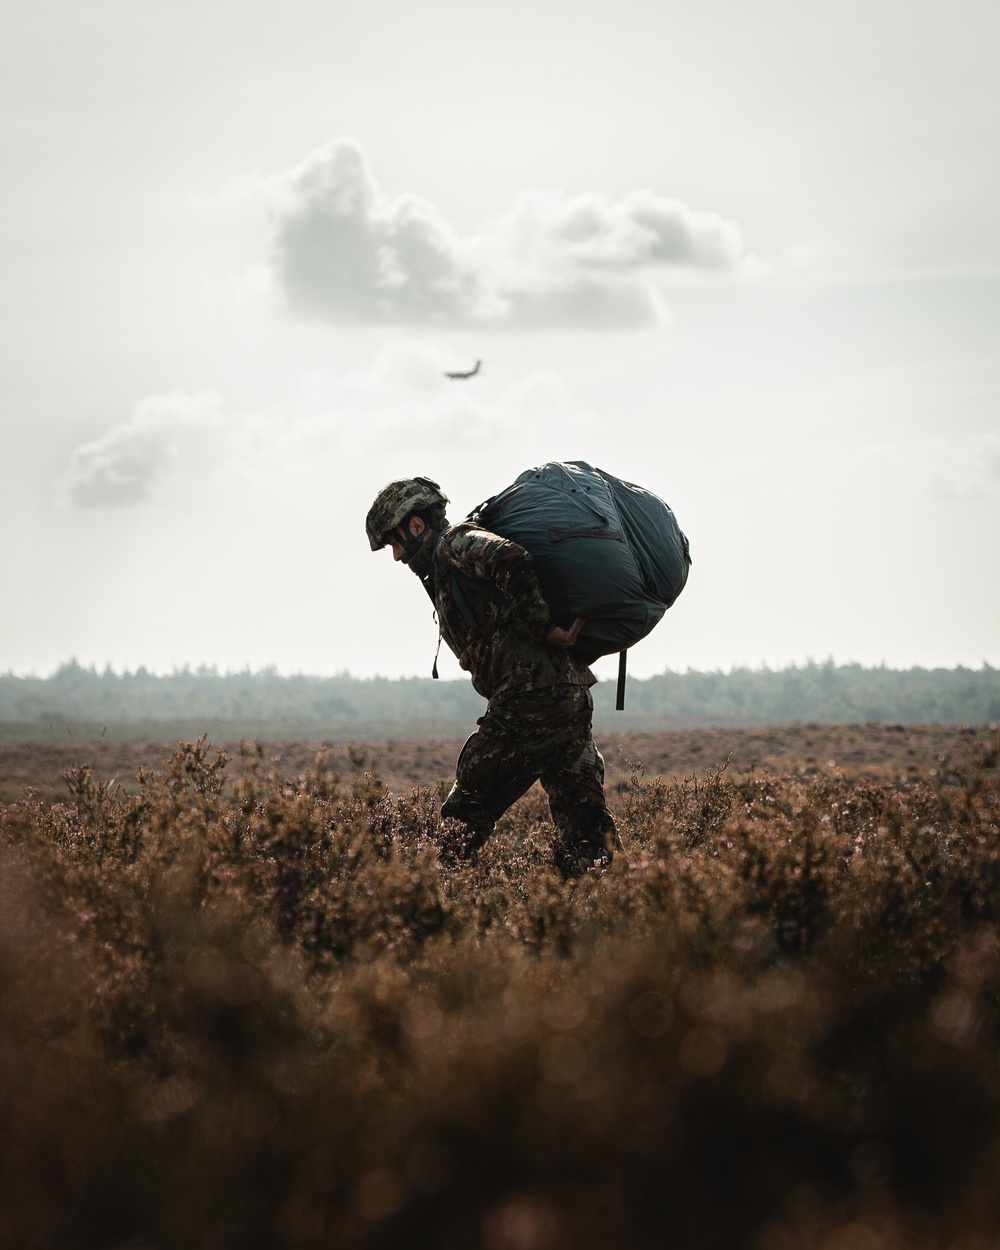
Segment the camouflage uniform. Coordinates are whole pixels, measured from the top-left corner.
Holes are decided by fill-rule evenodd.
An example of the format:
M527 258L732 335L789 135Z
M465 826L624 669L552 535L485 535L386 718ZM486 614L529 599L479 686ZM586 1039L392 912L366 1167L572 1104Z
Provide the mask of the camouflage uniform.
M435 606L442 636L472 679L474 688L490 702L476 732L465 743L457 763L455 783L442 808L442 815L463 821L468 831L464 852L472 855L490 834L498 817L539 779L546 792L558 836L557 863L566 874L581 872L598 860L609 861L619 840L604 797L604 761L592 738L592 671L575 660L567 648L545 645L552 622L528 553L520 546L467 522L445 530L437 540L429 574L422 579Z

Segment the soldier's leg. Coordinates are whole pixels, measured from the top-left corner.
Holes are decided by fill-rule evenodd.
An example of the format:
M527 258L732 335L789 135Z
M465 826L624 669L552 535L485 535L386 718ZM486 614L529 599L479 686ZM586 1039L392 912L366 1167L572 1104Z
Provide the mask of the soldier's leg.
M603 758L592 737L592 700L588 690L582 690L576 715L577 732L564 753L542 772L541 782L547 793L557 836L556 865L565 876L578 875L594 866L603 867L608 865L621 844L614 819L608 809L604 789L605 770Z
M462 845L451 849L451 859L471 858L491 834L498 818L525 793L539 776L540 768L526 758L516 730L488 708L478 730L464 744L456 766L456 780L441 809L442 816L460 821L467 827Z

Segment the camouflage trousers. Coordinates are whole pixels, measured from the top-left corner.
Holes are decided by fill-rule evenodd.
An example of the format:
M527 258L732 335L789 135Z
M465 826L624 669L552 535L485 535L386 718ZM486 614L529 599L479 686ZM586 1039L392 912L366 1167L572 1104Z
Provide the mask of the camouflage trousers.
M511 696L488 706L477 731L466 742L457 761L455 784L442 806L442 815L462 821L468 829L463 855L472 857L492 831L498 818L539 779L545 791L556 830L556 865L566 876L579 874L596 863L608 864L619 844L615 823L606 805L604 790L605 763L592 738L593 701L588 687L562 685Z

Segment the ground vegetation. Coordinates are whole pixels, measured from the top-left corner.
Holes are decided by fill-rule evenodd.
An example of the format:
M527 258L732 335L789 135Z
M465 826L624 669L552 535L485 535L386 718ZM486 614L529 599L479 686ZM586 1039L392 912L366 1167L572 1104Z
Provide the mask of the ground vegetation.
M710 759L686 776L654 775L642 759L626 760L612 795L627 851L608 872L562 881L542 795L531 791L505 818L477 864L443 870L439 785L389 789L365 752L353 747L335 769L325 753L292 772L246 742L232 761L204 740L183 744L129 788L83 762L70 767L58 802L28 790L0 809L0 1243L60 1250L316 1247L542 1250L749 1247L753 1250L987 1250L1000 1223L1000 778L1000 736L987 728L957 731L931 768L856 770L827 761L775 769L750 760Z

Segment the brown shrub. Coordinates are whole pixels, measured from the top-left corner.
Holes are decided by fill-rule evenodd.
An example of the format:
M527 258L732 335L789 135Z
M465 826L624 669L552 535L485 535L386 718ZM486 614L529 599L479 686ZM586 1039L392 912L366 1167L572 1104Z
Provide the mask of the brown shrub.
M260 751L245 749L236 778L204 740L183 746L131 796L78 767L69 776L70 802L44 805L31 795L0 811L0 1243L20 1247L471 1247L506 1250L606 1247L938 1247L986 1245L998 1224L1000 912L1000 802L995 741L937 778L891 785L830 774L729 776L725 765L677 784L644 781L637 766L617 802L627 852L607 873L564 883L552 866L552 830L541 798L531 793L506 817L476 866L443 871L436 791L390 797L371 768L342 783L322 762L292 778L262 774Z

